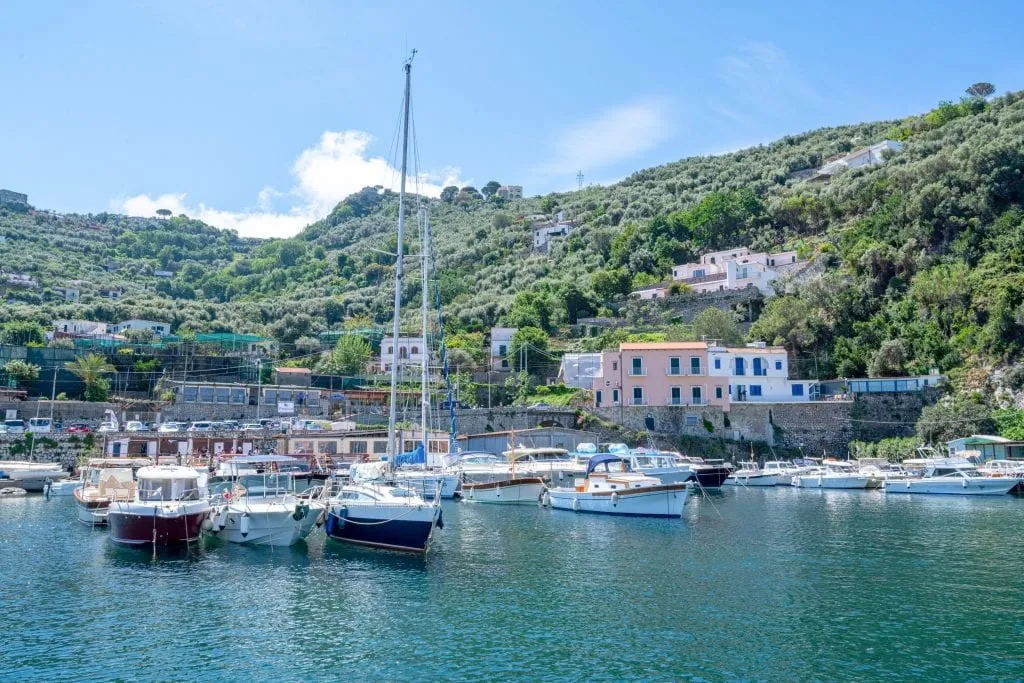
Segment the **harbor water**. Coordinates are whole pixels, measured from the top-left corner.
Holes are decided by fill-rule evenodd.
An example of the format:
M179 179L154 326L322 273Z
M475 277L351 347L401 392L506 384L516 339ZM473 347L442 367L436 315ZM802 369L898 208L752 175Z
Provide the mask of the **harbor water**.
M444 523L427 558L354 548L326 540L320 530L294 548L248 548L208 540L181 552L124 549L109 543L106 532L76 523L72 499L0 499L0 678L5 680L474 679L586 680L657 679L875 680L880 679L975 680L1024 678L1024 583L1020 569L1024 500L1013 496L979 499L939 496L888 496L882 491L821 491L780 488L727 490L707 497L692 496L682 519L613 518L525 507L515 509L445 503Z

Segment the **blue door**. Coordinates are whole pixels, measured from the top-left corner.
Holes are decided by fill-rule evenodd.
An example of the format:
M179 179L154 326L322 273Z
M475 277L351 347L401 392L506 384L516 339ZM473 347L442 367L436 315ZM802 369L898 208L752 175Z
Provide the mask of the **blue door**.
M737 357L735 360L735 375L740 376L745 375L745 359L741 357Z
M753 373L756 377L762 375L762 365L761 358L757 357L752 360L753 369Z

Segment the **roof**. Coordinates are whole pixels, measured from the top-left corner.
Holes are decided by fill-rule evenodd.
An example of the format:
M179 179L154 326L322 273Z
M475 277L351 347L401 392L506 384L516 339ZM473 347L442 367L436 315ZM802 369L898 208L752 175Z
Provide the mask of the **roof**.
M727 347L723 350L729 353L748 353L753 354L776 353L786 353L785 347L769 346L764 347Z
M664 350L705 350L709 347L706 342L636 342L632 343L624 343L620 344L620 351Z
M966 445L971 444L1008 443L1012 443L1012 440L1004 437L993 435L971 435L949 441L948 443L959 443L961 442Z
M279 373L283 373L288 374L288 373L297 374L312 374L312 370L308 368L294 367L278 367L274 370Z
M282 455L249 455L236 457L226 461L226 464L247 464L270 463L288 464L301 462L298 458Z

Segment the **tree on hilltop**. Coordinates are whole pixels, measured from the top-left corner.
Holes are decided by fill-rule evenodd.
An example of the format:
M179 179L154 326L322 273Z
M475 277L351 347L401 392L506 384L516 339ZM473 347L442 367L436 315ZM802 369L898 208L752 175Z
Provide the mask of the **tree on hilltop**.
M985 82L979 82L972 85L966 89L966 93L971 97L984 99L990 96L995 92L995 88L993 84Z
M454 201L459 192L459 188L455 186L447 186L440 192L440 199L445 202L450 203Z
M492 180L482 187L481 190L482 193L485 198L489 198L496 193L501 186L499 182Z

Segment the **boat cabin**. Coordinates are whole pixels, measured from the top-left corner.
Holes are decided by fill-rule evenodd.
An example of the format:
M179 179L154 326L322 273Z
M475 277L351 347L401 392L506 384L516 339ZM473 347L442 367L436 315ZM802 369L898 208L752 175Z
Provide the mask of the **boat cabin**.
M557 448L527 448L519 447L504 453L506 457L513 455L516 462L536 462L540 463L555 462L565 462L570 460L567 449Z
M612 454L607 453L593 456L588 464L585 479L576 479L575 486L577 492L602 493L634 488L643 488L660 485L661 481L657 478L634 472L631 467L628 459Z
M137 480L137 497L139 502L172 502L201 500L206 496L200 484L200 475L196 470L181 466L165 465L163 466L143 467L138 471Z

